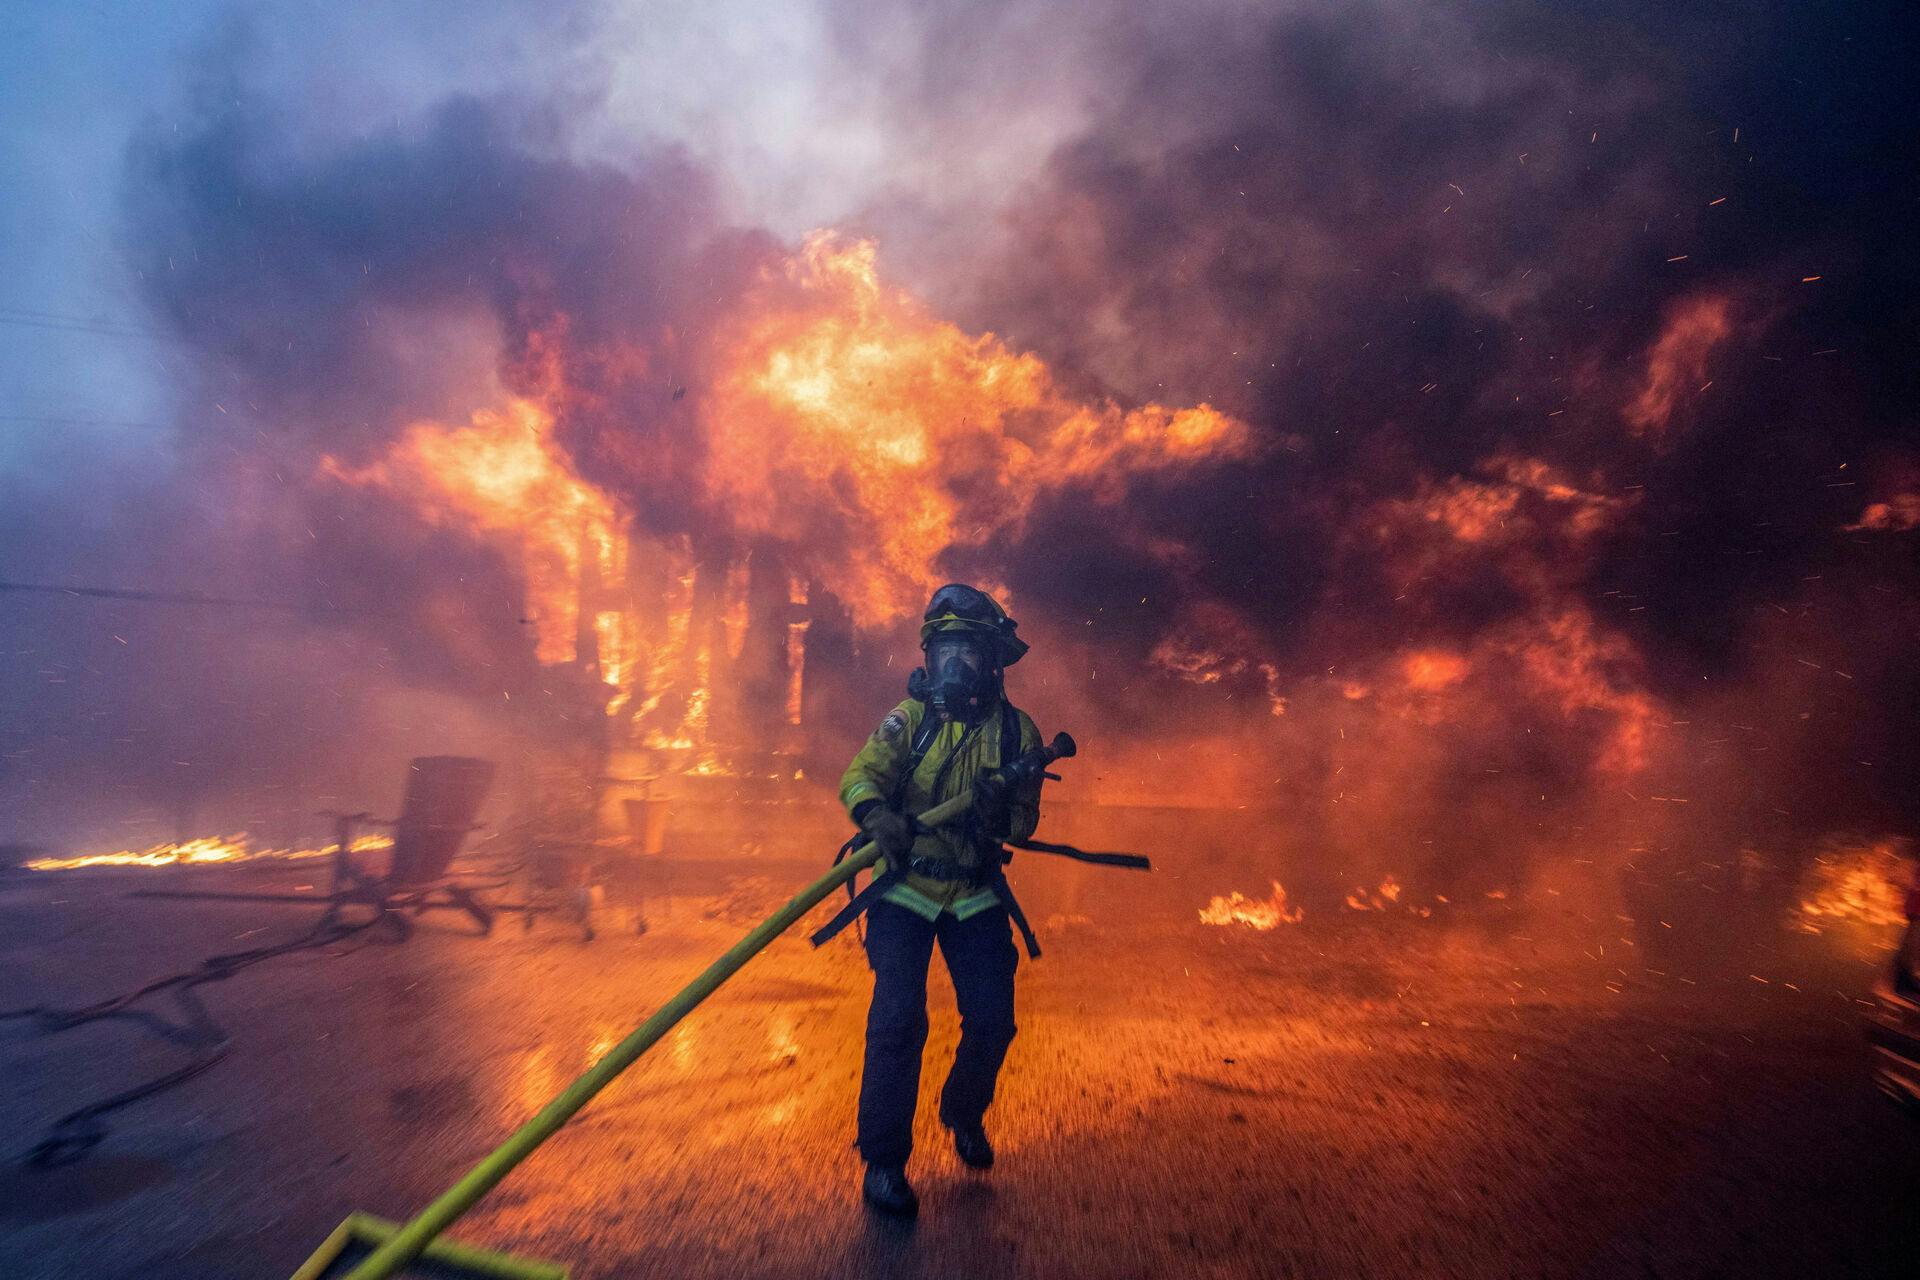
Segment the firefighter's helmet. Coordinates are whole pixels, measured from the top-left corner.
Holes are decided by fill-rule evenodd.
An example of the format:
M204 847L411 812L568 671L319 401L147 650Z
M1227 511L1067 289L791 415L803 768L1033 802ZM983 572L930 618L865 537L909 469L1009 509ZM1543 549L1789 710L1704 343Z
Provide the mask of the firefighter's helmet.
M934 593L925 612L920 634L923 651L937 635L957 633L977 634L987 640L994 652L996 665L1003 668L1015 664L1027 653L1029 646L1017 636L1017 624L990 595L969 585L956 583L944 586Z

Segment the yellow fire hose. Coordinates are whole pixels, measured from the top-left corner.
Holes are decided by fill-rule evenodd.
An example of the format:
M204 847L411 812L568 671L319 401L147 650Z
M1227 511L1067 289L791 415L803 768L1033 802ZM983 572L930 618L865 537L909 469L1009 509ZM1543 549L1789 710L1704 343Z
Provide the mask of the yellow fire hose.
M382 1241L344 1280L388 1280L432 1247L436 1258L447 1252L447 1245L436 1243L439 1235L738 970L821 901L883 855L869 843L848 856L739 941L424 1210L396 1230L385 1224L375 1236ZM293 1275L292 1280L319 1280L338 1257L352 1223L366 1216L357 1214ZM966 815L972 803L971 794L963 794L918 816L917 824L924 829L947 825ZM523 1273L512 1270L517 1261L490 1254L495 1261L488 1275L564 1275L550 1264L527 1264ZM472 1258L480 1252L461 1246L460 1252Z

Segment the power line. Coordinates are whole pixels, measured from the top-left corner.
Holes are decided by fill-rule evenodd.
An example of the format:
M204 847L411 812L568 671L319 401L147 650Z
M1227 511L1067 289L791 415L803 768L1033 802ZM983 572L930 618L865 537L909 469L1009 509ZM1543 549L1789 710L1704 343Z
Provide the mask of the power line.
M34 320L131 330L148 336L167 337L162 331L143 325L102 316L83 316L31 308L0 306L0 315L19 317Z
M317 608L329 612L368 617L396 617L401 615L394 611L348 610L332 605L315 605L301 602L261 600L208 596L189 593L157 592L106 587L78 586L0 581L0 593L12 592L61 595L147 602L295 611Z
M0 414L0 422L6 422L60 426L116 428L166 431L175 430L174 426L166 423L125 420L80 418L23 414Z
M129 337L177 344L181 339L156 332L125 327L112 327L96 324L59 322L29 317L0 315L0 324L43 329L50 331L84 333L105 336Z

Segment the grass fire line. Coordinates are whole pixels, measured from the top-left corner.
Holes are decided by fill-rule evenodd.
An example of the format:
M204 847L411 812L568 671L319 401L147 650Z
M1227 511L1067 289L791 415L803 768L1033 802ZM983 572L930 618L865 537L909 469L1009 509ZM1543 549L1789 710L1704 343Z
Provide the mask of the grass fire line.
M365 1259L346 1273L345 1280L388 1280L421 1255L431 1252L431 1261L442 1267L459 1267L464 1261L475 1274L565 1276L554 1264L517 1259L448 1242L436 1246L440 1234L469 1209L752 958L838 888L882 859L880 848L857 836L848 855L739 941L413 1219L396 1229L365 1214L352 1215L294 1274L291 1280L318 1280L330 1274L342 1250L354 1239L381 1241ZM1057 759L1076 754L1072 737L1059 733L1051 744L1010 763L1001 773L1024 769L1037 774ZM970 790L917 816L916 826L929 829L951 824L967 816L975 800ZM1144 865L1144 858L1119 865Z

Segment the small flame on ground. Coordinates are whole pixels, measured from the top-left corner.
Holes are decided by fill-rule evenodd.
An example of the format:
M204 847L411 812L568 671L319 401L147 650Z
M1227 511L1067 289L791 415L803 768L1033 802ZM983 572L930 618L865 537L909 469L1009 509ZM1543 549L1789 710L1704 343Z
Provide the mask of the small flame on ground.
M1250 899L1236 889L1227 895L1213 897L1208 906L1198 911L1201 923L1219 926L1242 924L1259 931L1271 930L1282 924L1297 924L1304 916L1304 908L1289 906L1285 889L1278 881L1271 881L1271 896L1263 900Z
M1380 911L1402 910L1422 918L1431 918L1433 906L1410 901L1403 902L1403 887L1396 877L1387 874L1376 889L1371 890L1359 885L1345 897L1348 909L1359 911ZM1446 897L1436 894L1433 901L1443 904L1449 902ZM1505 897L1504 892L1497 891L1488 897Z
M1395 877L1389 875L1384 878L1376 891L1370 891L1363 887L1356 887L1346 898L1346 904L1350 909L1384 911L1397 904L1401 896L1402 888Z
M265 861L292 861L332 855L335 845L306 848L251 848L245 832L230 835L203 837L185 841L160 843L141 850L126 850L61 858L38 858L22 864L30 871L58 871L102 867L153 867ZM382 851L392 847L391 836L367 834L351 842L350 851L356 853Z

